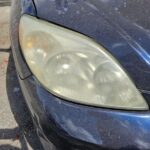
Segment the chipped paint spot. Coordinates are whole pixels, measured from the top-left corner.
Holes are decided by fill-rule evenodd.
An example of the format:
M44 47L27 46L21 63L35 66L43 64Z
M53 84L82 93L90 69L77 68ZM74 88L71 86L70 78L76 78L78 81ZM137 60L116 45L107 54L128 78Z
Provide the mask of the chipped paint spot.
M16 93L20 91L20 88L19 87L15 87L13 90L14 93Z

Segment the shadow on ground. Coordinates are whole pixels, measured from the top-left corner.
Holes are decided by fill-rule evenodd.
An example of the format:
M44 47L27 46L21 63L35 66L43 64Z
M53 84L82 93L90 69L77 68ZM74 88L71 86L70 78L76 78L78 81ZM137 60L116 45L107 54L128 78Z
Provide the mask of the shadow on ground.
M0 148L2 150L21 150L19 148L12 146L5 144L7 145L1 145Z
M18 127L13 129L0 129L0 139L10 139L16 141L14 140L19 140L21 144L21 150L31 150L29 149L38 150L43 150L38 138L35 130L33 126L32 120L29 112L24 99L19 85L17 76L12 55L10 51L10 56L9 58L7 71L6 76L6 83L8 98L10 104L11 110L17 123L18 123ZM0 150L20 150L16 147L14 147L10 145L0 145ZM29 144L31 148L27 148Z

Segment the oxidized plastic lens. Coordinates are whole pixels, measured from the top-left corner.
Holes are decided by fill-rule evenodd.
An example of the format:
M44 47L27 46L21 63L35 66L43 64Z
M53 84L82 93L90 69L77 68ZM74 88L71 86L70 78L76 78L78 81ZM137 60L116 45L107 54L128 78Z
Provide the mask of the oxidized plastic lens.
M21 18L20 25L20 41L22 50L26 60L31 70L36 77L47 90L54 94L67 100L89 105L96 106L115 108L123 109L142 110L149 109L146 103L129 78L117 62L104 48L97 44L92 40L83 35L77 33L55 25L25 15Z

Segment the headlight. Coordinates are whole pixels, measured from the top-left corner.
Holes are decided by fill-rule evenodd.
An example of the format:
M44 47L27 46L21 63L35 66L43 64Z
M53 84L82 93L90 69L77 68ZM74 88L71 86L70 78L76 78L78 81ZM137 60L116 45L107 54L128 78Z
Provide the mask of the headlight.
M125 109L138 110L147 110L148 106L143 98L127 75L123 70L118 63L103 47L99 45L91 39L83 35L64 28L35 18L30 16L24 15L21 19L20 23L19 32L20 44L25 58L28 65L32 72L39 81L47 90L53 94L66 100L89 105L102 107L113 108Z

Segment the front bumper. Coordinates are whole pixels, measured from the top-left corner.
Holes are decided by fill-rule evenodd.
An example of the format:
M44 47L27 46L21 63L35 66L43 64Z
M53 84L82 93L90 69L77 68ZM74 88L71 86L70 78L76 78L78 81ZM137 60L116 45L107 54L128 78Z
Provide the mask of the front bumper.
M32 76L24 80L20 80L21 85L23 93L32 115L35 125L36 123L38 133L41 141L46 150L50 149L71 150L80 150L84 149L88 150L107 149L150 149L150 112L140 112L118 111L114 110L91 107L73 103L63 100L51 94L41 87L37 80Z

